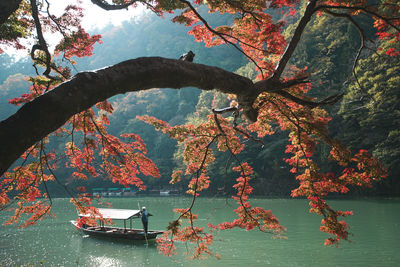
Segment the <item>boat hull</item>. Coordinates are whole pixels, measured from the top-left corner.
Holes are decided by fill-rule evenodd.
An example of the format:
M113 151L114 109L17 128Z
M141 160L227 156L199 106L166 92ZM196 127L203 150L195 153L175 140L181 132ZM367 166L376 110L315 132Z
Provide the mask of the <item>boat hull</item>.
M71 221L75 228L88 235L97 237L112 238L124 239L131 240L152 240L156 239L157 235L162 234L162 231L148 231L147 235L144 234L143 229L127 229L116 227L107 227L109 226L101 227L79 227L76 221Z

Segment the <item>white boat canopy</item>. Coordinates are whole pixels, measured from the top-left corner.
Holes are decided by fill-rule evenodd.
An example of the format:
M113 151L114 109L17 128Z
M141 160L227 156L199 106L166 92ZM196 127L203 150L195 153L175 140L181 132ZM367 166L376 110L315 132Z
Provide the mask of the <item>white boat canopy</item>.
M120 209L100 208L98 208L100 214L102 214L103 218L107 219L120 220L126 220L136 216L136 217L140 217L140 210ZM80 217L89 217L92 215L88 214L79 214Z

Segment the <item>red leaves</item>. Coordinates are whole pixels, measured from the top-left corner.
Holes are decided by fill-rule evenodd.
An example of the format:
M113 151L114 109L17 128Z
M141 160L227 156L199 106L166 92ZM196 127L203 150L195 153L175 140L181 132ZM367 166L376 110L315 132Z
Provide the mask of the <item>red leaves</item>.
M192 213L190 208L188 209L177 209L173 210L181 216L176 220L169 222L168 231L164 233L161 237L157 239L158 247L159 251L165 255L169 256L176 253L176 248L174 244L176 241L183 242L187 242L192 243L197 245L193 254L193 258L197 258L201 257L204 252L210 255L214 254L209 250L208 246L213 242L213 236L209 234L204 231L204 227L197 227L192 224L197 219L197 215ZM181 228L181 219L188 219L189 226Z
M189 27L198 22L199 20L199 18L195 15L193 11L189 9L185 9L179 16L177 16L172 19L172 22L180 23L181 24L185 24L185 26Z
M37 78L30 77L27 81L32 82L32 84L29 89L29 93L22 94L20 97L17 97L9 100L8 102L11 104L19 106L19 105L30 102L31 101L45 92L51 90L54 86L54 82L49 82L46 78L42 77L35 77Z
M47 20L45 24L53 31L61 31L64 37L56 47L54 53L55 57L62 53L65 58L69 59L75 56L78 57L92 56L93 47L95 43L103 43L100 41L101 35L90 35L82 28L81 23L81 19L83 16L82 8L72 5L68 5L65 9L65 13L58 17L53 16L52 19Z
M171 127L166 123L151 117L145 116L138 118L155 126L157 130L167 133L173 138L184 144L184 148L183 157L186 164L186 175L192 175L192 179L189 181L187 193L193 195L193 201L191 207L187 209L178 209L174 210L180 215L178 219L171 222L166 233L157 241L159 245L159 250L166 255L170 255L176 252L174 242L179 241L195 243L196 247L192 257L198 258L203 254L212 255L218 258L219 256L210 251L208 246L213 240L213 235L205 232L204 229L194 226L194 222L198 216L192 213L192 209L194 202L200 191L208 188L211 181L207 174L207 168L215 159L211 147L215 142L219 151L228 151L237 160L236 155L240 153L244 148L240 137L249 138L243 134L244 128L239 131L236 130L230 125L229 120L218 115L214 114L209 116L207 122L196 125L191 124ZM242 173L234 186L237 190L237 195L232 197L238 201L239 207L235 210L239 218L230 223L226 222L222 223L217 226L209 225L210 229L230 229L234 227L244 228L248 230L256 228L266 232L271 232L277 234L281 233L284 229L272 213L259 207L252 207L248 201L248 195L252 193L252 188L249 184L249 180L254 170L246 163L240 163L239 166L233 168L234 171ZM172 178L170 183L175 183L181 181L182 170L178 170L173 173ZM189 227L181 227L180 219L188 219Z
M387 171L378 160L371 155L365 150L361 150L350 160L356 164L358 171L354 168L344 168L342 176L339 177L340 180L352 185L368 187L372 187L372 182L373 180L377 181L383 179L387 177Z
M172 21L184 24L192 29L188 33L194 36L195 40L199 42L203 41L206 47L216 46L225 43L231 44L242 51L253 63L256 63L258 68L268 74L272 73L276 59L273 55L282 53L285 46L285 39L281 33L284 25L283 21L274 22L271 15L268 14L263 10L268 7L265 1L241 1L232 3L221 1L206 1L211 13L219 12L221 14L227 13L234 14L242 14L235 18L232 25L221 25L215 28L208 25L202 17L194 11L197 8L187 1L187 8L179 15L173 18ZM267 3L270 7L294 6L295 1L275 1ZM201 0L198 4L202 4Z
M354 214L350 211L335 211L329 206L323 198L329 194L335 192L344 194L349 191L349 186L355 186L372 187L372 180L378 180L386 177L386 170L365 150L361 150L348 162L347 152L344 152L345 158L338 159L343 166L352 165L356 165L357 169L350 167L344 168L342 175L338 178L332 173L320 173L311 159L308 159L308 164L304 172L296 177L300 182L300 186L291 192L293 197L306 196L310 201L310 212L316 213L324 217L320 230L334 236L325 240L325 245L339 244L341 240L348 240L348 225L343 221L339 221L337 217L344 216L348 216Z
M171 176L171 179L169 183L172 184L173 184L177 183L181 181L181 177L183 173L183 171L181 170L176 170L176 172L175 170Z
M89 196L88 194L82 193L84 194L80 194L75 198L71 198L70 202L76 207L78 214L84 215L86 215L81 217L77 218L77 225L78 227L82 227L84 225L96 226L98 220L105 224L111 224L113 220L109 219L103 218L98 209L92 206L93 205L92 200Z
M65 36L63 40L56 46L55 52L55 56L62 52L64 57L68 59L74 56L79 57L92 56L93 46L96 42L99 43L103 43L100 41L101 35L94 35L90 36L83 28L78 28L77 32L73 32L69 35Z
M160 173L155 165L150 159L146 157L147 151L146 147L141 138L135 134L124 134L120 137L131 140L128 142L124 142L120 139L107 133L104 123L109 121L103 118L99 119L95 119L93 111L87 111L75 116L70 121L76 131L80 131L84 134L83 150L79 148L71 142L67 143L65 152L71 162L67 165L77 169L78 171L73 174L78 178L87 179L87 173L94 177L99 175L93 164L95 159L94 155L98 153L103 161L102 166L105 173L109 174L113 182L126 186L130 185L134 185L142 189L146 188L137 174L141 173L147 176L160 177ZM108 104L103 103L110 111L113 108Z
M197 227L192 225L187 227L180 228L180 220L176 220L169 223L168 232L166 232L159 238L157 238L158 250L166 256L170 256L176 253L176 249L175 242L188 242L196 245L192 258L202 258L204 254L207 254L218 258L219 254L215 254L209 249L209 245L213 242L213 235L205 233L204 227Z
M108 118L102 113L98 118L92 108L72 117L69 122L69 126L55 134L63 133L71 136L71 142L66 143L65 154L68 160L67 167L74 168L73 177L86 180L90 177L96 177L100 175L106 178L108 174L113 182L117 182L125 186L130 185L135 185L141 189L145 188L143 181L137 176L141 174L159 177L160 173L154 163L146 155L148 150L139 135L131 134L122 134L121 139L107 133ZM8 223L17 223L23 213L32 213L31 217L26 221L25 225L29 225L40 219L50 211L51 199L50 204L46 203L47 195L37 188L43 184L47 188L45 182L55 179L52 172L56 166L51 161L56 159L55 153L46 153L45 148L46 139L29 150L22 156L23 162L21 166L15 168L13 173L6 173L0 184L0 208L4 207L10 203L10 195L14 195L19 207L15 209L15 215L11 217ZM51 89L53 83L40 77L35 79L31 78L34 84L31 88L31 93L15 100L15 104L27 102L39 95ZM91 210L91 197L87 194L83 194L72 201L81 213L92 212L94 218L83 218L79 220L78 224L95 224L95 210ZM112 105L106 101L97 104L97 108L112 113ZM45 202L32 203L43 196ZM85 187L78 187L78 191L85 191ZM101 163L101 168L97 167ZM50 175L45 172L50 171Z
M113 106L106 100L101 102L100 102L95 105L98 109L105 111L111 114L113 111Z
M244 148L244 146L235 134L235 130L231 128L229 121L222 117L218 116L219 123L225 135L225 136L220 135L218 127L212 115L210 115L207 122L195 126L195 125L190 124L172 127L166 123L153 117L145 116L138 116L137 118L154 126L158 130L169 135L170 138L174 138L179 142L184 144L184 148L183 157L186 164L186 169L185 174L194 175L201 169L206 169L215 159L214 155L209 146L216 141L219 151L226 151L229 149L235 154L240 153ZM204 172L201 181L201 187L199 183L196 188L201 189L207 188L208 183ZM193 182L192 186L193 188L195 182ZM191 195L193 192L189 190Z
M237 179L237 183L233 186L237 191L237 195L232 198L238 201L239 207L235 211L239 218L231 222L224 222L216 226L210 225L210 227L221 230L231 229L237 227L242 228L247 230L251 230L257 228L262 231L267 232L271 232L278 235L282 233L285 229L279 223L278 219L272 214L270 210L266 210L260 207L252 207L248 201L248 195L251 194L253 188L249 184L250 177L253 173L253 169L246 163L244 163L232 169L235 171L240 172L242 176Z

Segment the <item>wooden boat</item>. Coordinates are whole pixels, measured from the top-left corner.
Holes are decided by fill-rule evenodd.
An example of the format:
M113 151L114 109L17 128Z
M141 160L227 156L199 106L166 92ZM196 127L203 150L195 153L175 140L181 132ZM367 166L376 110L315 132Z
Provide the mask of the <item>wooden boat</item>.
M118 209L98 208L99 211L103 218L107 219L118 220L124 220L124 227L116 227L106 226L100 221L99 226L86 226L88 225L79 226L75 220L70 222L79 230L85 234L93 236L101 237L118 238L134 240L154 240L158 235L164 233L161 231L149 230L146 235L143 229L132 229L132 219L136 218L140 218L140 210ZM89 217L89 214L79 214L79 217ZM128 219L130 223L130 228L127 228L126 223Z

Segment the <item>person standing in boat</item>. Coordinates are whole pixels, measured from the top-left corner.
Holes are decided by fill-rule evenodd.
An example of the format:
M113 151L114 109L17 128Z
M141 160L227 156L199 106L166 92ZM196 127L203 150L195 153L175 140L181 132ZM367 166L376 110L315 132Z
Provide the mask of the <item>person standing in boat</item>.
M147 235L148 229L148 219L149 215L146 209L146 207L142 207L141 218L144 229L145 234Z

